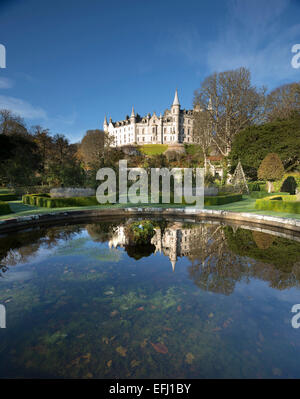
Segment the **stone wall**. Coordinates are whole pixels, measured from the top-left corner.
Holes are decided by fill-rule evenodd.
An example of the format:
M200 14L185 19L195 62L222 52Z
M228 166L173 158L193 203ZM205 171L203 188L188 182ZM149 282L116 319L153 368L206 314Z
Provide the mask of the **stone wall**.
M50 190L50 196L54 198L65 198L78 197L82 197L95 196L95 190L90 188L54 188Z

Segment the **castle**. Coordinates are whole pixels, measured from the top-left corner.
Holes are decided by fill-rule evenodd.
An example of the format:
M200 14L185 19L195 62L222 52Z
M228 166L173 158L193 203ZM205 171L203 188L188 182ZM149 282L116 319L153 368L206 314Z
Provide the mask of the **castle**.
M157 116L155 111L151 117L150 113L143 117L136 115L133 106L130 118L128 115L125 120L114 122L110 118L108 123L105 115L103 130L114 138L112 146L117 147L128 145L159 144L167 144L169 145L183 143L193 143L193 110L181 110L180 106L177 89L176 90L174 100L170 108L165 111L163 115Z

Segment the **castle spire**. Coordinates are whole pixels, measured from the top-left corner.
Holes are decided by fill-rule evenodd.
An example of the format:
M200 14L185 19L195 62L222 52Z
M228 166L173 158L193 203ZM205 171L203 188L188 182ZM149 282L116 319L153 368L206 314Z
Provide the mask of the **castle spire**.
M176 87L176 89L173 103L172 105L174 106L175 105L180 105L178 97L178 92Z
M172 271L175 272L175 270L176 260L171 260L172 267Z
M107 120L107 118L105 114L104 125L108 125Z
M135 117L134 106L132 106L132 108L131 117Z

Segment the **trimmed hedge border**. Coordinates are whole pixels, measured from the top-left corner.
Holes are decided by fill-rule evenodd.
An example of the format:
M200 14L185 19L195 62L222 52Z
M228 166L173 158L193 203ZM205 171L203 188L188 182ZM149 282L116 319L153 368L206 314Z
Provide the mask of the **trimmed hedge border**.
M276 195L275 196L267 198L268 199L257 199L255 203L255 209L260 210L267 210L279 212L287 212L289 213L300 214L300 201L295 201L294 199L288 200L284 200L284 196L280 196Z
M0 202L0 215L4 215L11 214L12 212L10 207L8 203L1 201Z
M214 196L206 196L204 199L204 205L210 206L217 205L221 205L225 204L242 200L242 194L230 194L232 195Z
M58 208L74 206L74 207L81 206L87 206L100 205L97 200L95 196L89 197L83 197L61 198L52 198L48 195L42 194L32 194L28 195L23 195L22 200L24 204L42 207L51 208Z
M58 198L52 198L48 195L40 194L29 194L22 196L22 202L25 204L35 206L50 208L60 208L74 206L74 207L81 206L89 206L100 205L95 196L87 197ZM232 195L217 196L213 196L205 197L204 202L205 205L220 205L242 200L242 194L230 194Z
M289 195L289 193L283 192L276 192L271 193L260 191L254 191L250 192L250 197L254 199L261 199L267 197L271 197L275 195Z
M13 201L18 200L20 196L19 196L16 194L0 194L0 201Z

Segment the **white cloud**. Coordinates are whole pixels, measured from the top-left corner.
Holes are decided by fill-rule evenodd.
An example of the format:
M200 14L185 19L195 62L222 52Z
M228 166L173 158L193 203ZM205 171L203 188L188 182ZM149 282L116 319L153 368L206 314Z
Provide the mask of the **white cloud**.
M13 87L14 83L11 79L2 77L2 79L0 76L0 89L8 89Z
M278 85L288 81L300 79L299 70L292 69L291 60L293 55L291 51L292 45L299 42L300 24L288 25L284 23L287 12L295 12L295 3L291 3L290 0L229 0L227 4L227 12L222 18L221 25L214 25L214 31L219 32L208 41L203 42L198 30L192 27L187 31L180 31L175 35L176 45L171 46L173 52L181 53L190 64L207 69L208 73L224 71L244 66L250 69L253 79L256 84Z
M262 84L265 82L276 81L279 83L290 79L297 79L297 74L291 66L291 61L292 57L291 48L295 41L299 40L300 24L286 27L282 25L281 18L289 4L289 0L269 0L265 1L253 0L248 0L240 1L234 0L230 2L228 19L220 36L215 41L211 41L206 59L208 68L213 71L221 71L236 68L242 66L248 67L251 71L254 78L257 83Z
M46 120L47 119L47 115L46 111L39 107L36 107L25 101L17 98L6 96L0 95L0 109L6 109L10 110L14 113L24 118L33 119L42 119Z

